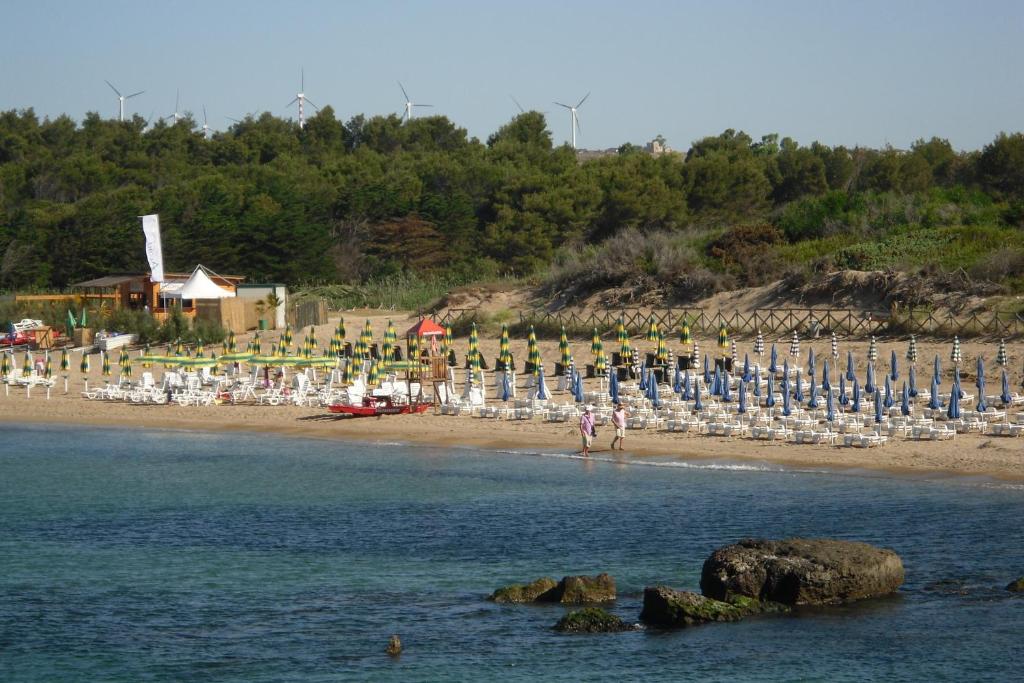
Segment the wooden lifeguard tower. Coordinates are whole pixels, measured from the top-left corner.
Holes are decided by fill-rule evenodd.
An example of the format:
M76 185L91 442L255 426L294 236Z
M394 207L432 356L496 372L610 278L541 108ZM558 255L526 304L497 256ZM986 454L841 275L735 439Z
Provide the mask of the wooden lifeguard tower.
M443 401L438 387L447 383L447 366L445 357L439 351L439 341L445 334L445 329L429 318L421 317L418 322L406 331L407 349L418 348L421 367L421 374L420 379L421 385L427 381L431 382L433 389L432 401L436 404ZM409 361L415 360L409 357Z

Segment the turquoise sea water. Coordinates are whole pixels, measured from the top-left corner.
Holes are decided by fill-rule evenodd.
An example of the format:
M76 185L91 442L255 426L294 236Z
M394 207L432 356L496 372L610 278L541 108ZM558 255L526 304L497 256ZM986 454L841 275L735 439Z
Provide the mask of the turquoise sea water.
M1019 646L1024 627L1024 601L1002 587L1024 572L1024 489L960 478L943 481L750 468L702 469L664 459L656 466L468 450L296 440L253 435L220 435L0 425L0 681L181 681L504 680L939 681L1020 680ZM894 548L904 557L908 581L898 596L851 606L677 631L585 636L556 634L549 629L565 610L557 606L497 606L483 599L498 585L544 576L607 571L616 576L621 596L613 611L635 621L643 586L659 583L697 590L701 563L714 547L748 536L788 537L798 535L857 539ZM395 661L383 653L389 634L400 633L406 652Z

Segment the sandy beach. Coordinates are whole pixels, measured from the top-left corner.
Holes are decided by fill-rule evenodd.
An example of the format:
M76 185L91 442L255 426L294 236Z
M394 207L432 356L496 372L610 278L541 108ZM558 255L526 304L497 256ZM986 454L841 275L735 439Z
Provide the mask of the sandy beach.
M78 372L80 354L74 353L67 395L59 371L49 401L38 387L28 399L23 388L11 387L9 394L0 391L0 421L11 423L57 423L115 427L262 432L322 439L411 442L443 446L468 446L491 450L524 450L571 453L579 449L576 423L547 423L538 418L528 421L510 421L432 414L361 419L341 418L317 408L258 405L222 405L198 408L173 405L138 405L124 402L92 401L80 397L84 377ZM648 459L663 457L699 461L719 460L836 469L881 470L916 474L939 473L1024 480L1024 439L960 433L953 441L940 442L897 439L879 448L857 449L823 445L810 445L643 430L628 430L625 451L615 451L615 457ZM975 359L980 355L986 359L988 394L999 393L999 368L995 364L996 340L962 343L961 375L964 388L973 391ZM952 367L949 361L950 341L922 340L918 344L918 387L927 388L934 354L939 353L946 388ZM344 315L349 339L356 337L364 321L369 318L379 341L390 317L358 312ZM888 366L891 349L896 351L901 370L905 374L907 340L878 340L879 368ZM1020 392L1024 343L1007 344L1011 389ZM840 340L840 366L845 369L846 349L852 349L862 378L868 342ZM808 349L814 348L820 363L830 354L830 338L801 341L801 363L806 363ZM481 332L480 347L491 365L498 351L497 333ZM577 363L591 362L590 340L570 340ZM542 340L540 346L546 369L550 370L557 357L557 341ZM604 426L595 442L595 452L607 457L613 429ZM512 349L520 371L526 356L526 339L512 339ZM98 357L93 357L89 383L102 385ZM391 315L400 335L413 321L403 315ZM780 362L788 353L788 340L766 339L766 344L778 343ZM741 363L744 352L750 352L753 339L737 339ZM334 328L322 325L316 332L323 347ZM699 338L700 348L715 353L715 340ZM465 338L454 342L461 361L468 345ZM678 353L677 331L667 334L670 348ZM651 344L634 337L633 347L648 352ZM571 401L567 392L553 392L556 403ZM280 333L263 333L264 344L276 340ZM618 347L605 335L606 353ZM495 395L488 375L488 400ZM295 338L300 341L305 331L295 330ZM547 383L553 390L556 382L552 376ZM119 370L114 362L112 380ZM134 367L136 379L142 369Z

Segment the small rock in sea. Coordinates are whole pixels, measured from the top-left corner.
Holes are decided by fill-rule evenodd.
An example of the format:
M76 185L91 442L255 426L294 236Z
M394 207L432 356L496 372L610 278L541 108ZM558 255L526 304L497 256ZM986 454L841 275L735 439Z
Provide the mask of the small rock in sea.
M619 617L599 608L592 607L570 612L557 622L553 628L557 631L573 633L608 633L634 630L635 626L627 623Z
M863 543L825 539L791 539L780 541L747 539L715 550L703 565L700 585L704 596L724 601L735 595L792 605L818 605L839 604L893 593L903 584L904 570L901 559L895 552Z
M512 585L500 588L489 596L489 600L500 603L551 602L565 604L582 604L614 601L617 595L614 578L605 573L594 576L567 576L557 583L552 578L544 577L525 585Z
M1024 593L1024 575L1007 585L1006 590L1017 593Z
M390 637L386 651L389 656L396 657L402 653L402 642L397 634Z
M922 590L925 592L943 595L949 595L964 596L970 594L966 586L964 581L959 579L941 579L922 586Z
M788 612L789 608L784 605L762 601L742 596L732 596L729 602L720 601L687 591L679 591L663 586L644 588L643 607L639 619L646 624L663 628L679 628L693 626L711 622L724 622L737 621L749 615L771 612Z

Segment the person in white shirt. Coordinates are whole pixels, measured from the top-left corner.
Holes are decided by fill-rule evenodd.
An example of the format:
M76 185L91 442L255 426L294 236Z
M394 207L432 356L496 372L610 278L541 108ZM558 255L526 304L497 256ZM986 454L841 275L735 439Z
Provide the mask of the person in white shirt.
M619 450L623 449L626 424L626 415L623 403L618 403L612 414L611 419L615 431L615 435L611 444L611 449L614 450L617 442L619 445Z

